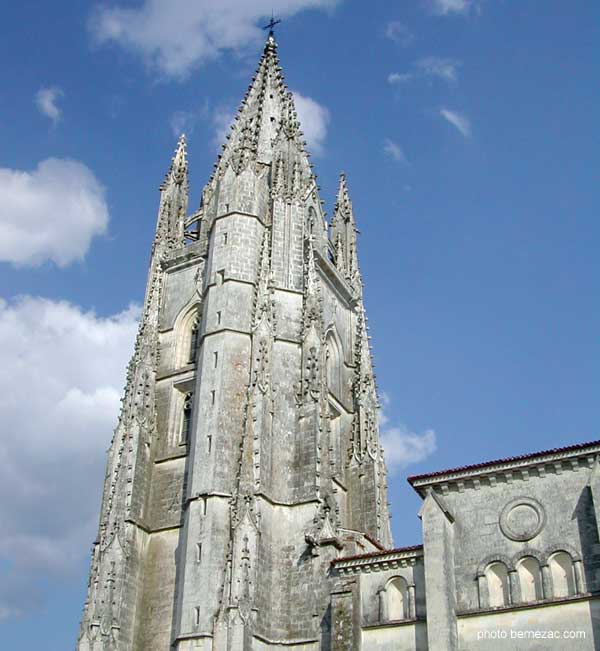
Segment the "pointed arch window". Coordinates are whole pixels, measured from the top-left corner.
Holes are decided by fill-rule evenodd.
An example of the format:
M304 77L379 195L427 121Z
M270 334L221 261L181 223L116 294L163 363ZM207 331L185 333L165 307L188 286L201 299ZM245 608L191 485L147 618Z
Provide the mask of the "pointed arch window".
M197 303L185 307L177 318L174 333L174 353L173 362L175 370L186 366L197 363L198 355L201 344L202 315L203 311L201 303Z
M181 420L180 443L182 446L189 442L191 434L192 418L193 392L187 392L184 397Z
M521 592L521 601L525 603L543 599L543 593L542 580L539 562L536 558L529 556L520 560L517 567Z
M505 606L509 605L509 582L507 569L503 562L493 562L485 569L485 575L487 583L488 591L489 606L493 608Z
M549 562L551 572L554 597L568 597L576 594L576 584L573 563L571 556L563 550L552 555Z

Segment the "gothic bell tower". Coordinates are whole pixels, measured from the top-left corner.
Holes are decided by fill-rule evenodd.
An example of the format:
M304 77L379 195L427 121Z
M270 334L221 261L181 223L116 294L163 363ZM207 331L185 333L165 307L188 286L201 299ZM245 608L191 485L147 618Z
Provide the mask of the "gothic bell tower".
M98 537L93 547L89 586L78 645L78 651L242 651L290 648L315 651L330 648L330 563L339 556L391 546L384 460L378 432L377 403L357 252L357 229L346 180L342 174L332 221L328 227L291 95L284 82L272 32L214 171L202 193L200 209L188 217L188 165L183 135L161 189L159 213L144 305L119 421L109 450Z

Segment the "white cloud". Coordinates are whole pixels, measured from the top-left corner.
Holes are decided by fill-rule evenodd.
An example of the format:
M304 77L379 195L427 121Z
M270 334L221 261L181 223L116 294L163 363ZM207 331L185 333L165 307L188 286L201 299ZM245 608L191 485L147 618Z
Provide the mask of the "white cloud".
M393 85L402 83L410 81L414 76L410 73L390 73L388 76L388 83Z
M169 124L172 134L176 137L180 136L183 133L190 134L193 130L196 121L194 113L190 111L175 111L169 119Z
M432 454L436 449L436 436L434 431L430 429L425 431L421 434L413 432L404 426L388 428L381 433L381 439L384 450L387 467L392 472L423 460Z
M97 7L90 20L90 29L97 43L113 42L138 55L150 68L158 70L166 76L178 78L185 77L194 67L216 58L225 50L238 50L264 39L264 33L261 28L266 18L271 16L273 0L196 0L144 0L140 6ZM339 0L280 0L276 7L277 15L284 20L305 9L328 9L335 6Z
M399 21L391 21L387 25L385 31L386 37L398 44L407 47L414 42L414 36L406 26Z
M224 106L217 106L212 114L212 123L214 130L214 134L213 143L216 149L220 149L222 145L226 143L226 139L229 134L237 114L237 109Z
M0 261L10 262L16 265L39 265L47 260L53 260L60 268L84 257L94 236L102 234L106 231L109 218L104 189L90 169L78 161L51 158L43 161L31 172L7 168L0 168Z
M454 59L430 56L420 59L412 64L413 72L401 73L395 72L388 74L388 83L394 85L407 82L420 77L431 78L435 77L443 80L449 83L456 83L458 79L458 69L461 63Z
M453 59L430 56L421 59L415 63L416 68L424 75L430 77L437 77L448 82L455 83L458 78L458 69L460 62Z
M399 144L395 142L390 139L385 139L384 144L384 152L390 156L395 160L402 163L406 163L408 162L405 154L402 148Z
M62 110L58 107L57 103L60 98L64 96L64 92L58 87L54 86L52 87L43 87L36 93L35 100L36 106L40 112L51 120L55 124L59 121L62 115Z
M179 137L183 133L189 135L193 132L198 121L207 118L210 113L209 103L206 99L203 104L196 109L188 110L179 110L174 112L169 119L169 125L172 132L175 137Z
M103 452L108 446L117 418L127 362L132 350L139 310L134 307L108 318L102 318L71 304L32 297L24 297L12 302L0 301L0 355L4 363L0 378L0 494L11 498L0 500L0 618L26 613L38 605L44 594L44 585L81 571L88 558L90 545L96 532L100 494L105 460Z
M464 137L469 138L471 135L471 127L469 119L463 114L443 108L440 108L439 114L457 129Z
M431 12L435 14L444 16L452 14L466 14L472 11L480 11L480 3L476 0L428 0L427 4Z
M308 144L308 148L311 153L315 155L321 155L324 151L324 144L330 119L330 114L328 109L320 104L310 97L304 96L297 92L293 92L294 103L300 124L301 129Z
M386 464L391 473L400 470L409 465L420 462L435 452L437 448L435 433L431 428L420 434L412 431L404 425L391 425L387 412L390 406L390 397L384 392L381 397L382 406L379 416L381 442L384 449Z

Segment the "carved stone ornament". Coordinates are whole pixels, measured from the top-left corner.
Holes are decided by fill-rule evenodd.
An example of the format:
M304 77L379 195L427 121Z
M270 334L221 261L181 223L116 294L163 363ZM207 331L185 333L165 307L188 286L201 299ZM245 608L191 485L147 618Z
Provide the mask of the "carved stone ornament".
M508 538L515 541L527 541L532 539L539 534L546 522L546 515L543 506L537 501L528 497L520 497L510 501L503 509L500 518L500 527L504 535Z

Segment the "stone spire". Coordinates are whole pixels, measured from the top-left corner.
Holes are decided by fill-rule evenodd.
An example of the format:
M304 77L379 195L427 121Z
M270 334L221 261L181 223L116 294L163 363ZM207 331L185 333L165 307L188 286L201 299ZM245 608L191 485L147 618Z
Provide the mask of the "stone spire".
M257 646L294 646L322 638L322 647L329 648L330 562L341 553L370 549L369 534L386 544L390 541L385 498L385 472L377 430L377 403L356 252L356 227L344 177L341 182L332 227L337 253L333 261L322 205L291 94L283 79L274 36L269 34L256 71L202 197L200 209L188 218L188 168L185 138L181 137L160 191L160 204L146 292L134 354L129 366L123 406L109 454L99 536L94 548L91 577L78 651L190 651L201 648L216 651L239 651ZM186 247L186 226L198 222L195 241Z
M357 253L357 229L352 204L349 195L345 173L341 172L336 202L331 223L331 240L333 244L335 255L335 265L355 291L360 292L361 282Z
M156 239L155 243L162 251L162 255L166 252L184 245L184 234L188 203L189 184L185 134L181 134L176 150L164 180L160 188L161 196Z
M202 208L203 220L200 239L208 247L208 234L216 217L237 210L250 214L261 214L270 222L279 209L278 202L300 205L308 196L313 196L315 206L313 219L321 237L320 248L324 248L326 239L324 218L318 193L318 189L295 108L293 95L286 85L278 57L274 36L269 34L259 64L236 115L214 167L213 173L202 194ZM279 260L274 261L276 282L284 280L277 272ZM279 247L274 247L275 257L282 255ZM300 282L301 271L292 282Z
M249 162L269 163L273 162L273 144L280 131L284 130L287 136L294 141L294 145L307 157L292 94L286 85L277 53L277 45L271 33L267 39L259 64L237 113L221 155L217 161L215 172L222 171L224 166L231 164L239 174Z

